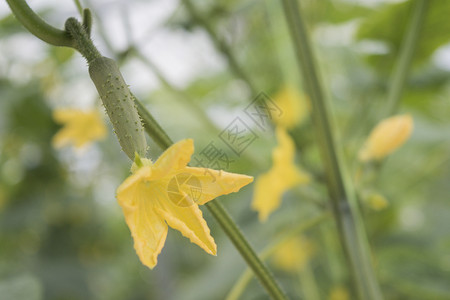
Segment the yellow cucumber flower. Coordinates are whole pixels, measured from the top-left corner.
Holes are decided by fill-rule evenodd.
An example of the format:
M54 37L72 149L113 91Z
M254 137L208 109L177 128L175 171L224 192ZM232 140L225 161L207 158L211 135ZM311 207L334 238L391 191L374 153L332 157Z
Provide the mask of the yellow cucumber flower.
M87 111L72 109L56 109L53 113L53 117L56 122L64 126L60 129L53 138L52 143L55 148L61 148L72 143L75 148L81 148L88 145L94 141L103 139L107 133L106 127L99 112L95 110Z
M294 127L304 121L309 111L309 104L306 96L302 95L295 89L291 87L287 86L284 87L275 95L274 100L276 104L280 109L282 113L279 117L274 117L274 122L275 124L289 129Z
M333 287L329 294L328 299L329 300L348 300L350 299L350 295L348 289L343 286L338 285L338 286Z
M359 160L363 162L374 160L380 160L394 151L405 143L411 135L413 128L413 118L409 115L397 115L383 120L373 129L363 147L359 152Z
M380 211L388 207L389 206L389 202L387 200L383 195L376 193L369 195L366 199L367 204L371 209L376 211Z
M281 197L286 191L296 185L308 183L310 179L309 175L296 167L294 163L295 150L294 143L284 127L276 127L276 134L279 145L274 150L272 155L273 165L269 171L259 176L255 184L255 188L252 206L253 209L259 212L259 219L261 222L266 221L270 213L277 209L281 203Z
M209 254L216 255L217 247L206 223L198 206L206 203L221 195L239 191L242 187L253 181L253 177L249 176L202 168L188 167L187 165L194 151L193 139L186 139L176 143L166 150L154 164L149 160L143 159L141 167L134 165L132 169L132 174L117 188L117 199L123 210L126 222L134 239L134 247L142 263L150 268L155 267L159 253L164 245L169 226L179 231Z
M303 237L295 237L297 238L292 238L282 244L276 251L273 255L272 261L276 266L285 271L290 272L295 272L303 269L310 258L313 254L314 250L313 244Z

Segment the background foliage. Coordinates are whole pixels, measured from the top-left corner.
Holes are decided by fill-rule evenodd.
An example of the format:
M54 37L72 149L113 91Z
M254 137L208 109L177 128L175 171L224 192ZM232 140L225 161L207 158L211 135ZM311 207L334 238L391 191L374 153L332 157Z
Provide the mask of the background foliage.
M209 214L203 211L219 247L218 257L208 256L172 229L157 266L153 272L141 265L132 247L132 240L114 196L115 190L128 173L129 164L111 131L107 139L79 152L69 148L54 150L50 141L58 128L50 114L55 107L89 107L100 106L81 57L70 50L48 46L25 31L2 2L0 6L0 236L0 294L3 299L223 299L244 269L243 261ZM357 152L371 128L381 118L392 71L410 14L413 1L301 1L307 15L323 77L336 119L339 142L357 185L361 205L379 277L386 299L448 299L450 295L450 238L448 233L450 209L450 118L450 30L449 25L450 1L431 0L402 102L401 111L412 114L415 122L414 133L409 142L380 165L359 166L356 159ZM300 85L285 21L279 1L193 1L197 16L177 1L81 1L97 15L93 36L100 49L119 60L126 80L175 141L187 137L195 138L197 153L212 141L234 159L228 170L257 176L270 167L275 138L272 128L264 131L245 119L260 137L237 158L217 136L236 116L245 117L243 111L258 92L273 95L285 85ZM286 193L281 208L262 225L250 207L252 185L238 194L220 197L257 250L261 250L286 230L317 215L326 205L326 192L318 180L323 177L311 122L307 121L292 132L296 139L299 163L317 177L316 183ZM334 288L347 285L346 269L333 221L329 219L304 234L315 248L308 262L310 281L296 273L283 271L269 261L284 288L293 299L303 298L305 290L316 289L320 299L327 299ZM66 17L78 14L70 1L43 1L31 4L51 24L62 24ZM264 290L253 280L241 299L265 299ZM390 205L379 212L368 204L372 194L382 194ZM157 157L162 151L151 142L151 157ZM230 57L238 63L230 66Z

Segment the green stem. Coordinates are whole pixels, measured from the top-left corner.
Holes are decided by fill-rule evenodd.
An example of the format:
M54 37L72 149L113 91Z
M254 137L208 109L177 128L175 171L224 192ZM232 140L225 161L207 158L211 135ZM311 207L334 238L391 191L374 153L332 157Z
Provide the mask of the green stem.
M216 200L207 203L206 206L227 234L246 262L256 275L269 294L274 299L287 299L287 298L274 279L272 275L262 261L260 260L239 229L223 206Z
M326 101L317 70L308 34L297 0L282 0L284 11L291 35L295 51L306 90L310 97L313 107L312 114L320 147L320 151L327 177L328 190L335 219L337 223L340 238L358 293L360 299L382 299L382 297L372 264L368 242L364 227L355 204L355 196L353 188L349 189L350 183L347 177L337 149L332 128L334 128L328 110Z
M173 142L170 138L157 122L154 118L143 105L135 96L133 101L135 101L138 112L143 122L143 126L146 131L150 136L162 149L166 149L171 146Z
M207 32L214 44L217 49L224 55L228 62L230 68L234 75L242 80L247 84L251 91L252 95L256 95L257 91L251 80L246 73L241 67L231 49L226 42L219 38L207 19L203 17L192 3L191 0L182 0L189 13L197 24L201 26Z
M93 43L87 32L85 27L78 22L75 18L68 18L65 24L66 29L75 41L75 46L74 48L78 50L86 59L89 64L96 59L102 57L102 56Z
M415 5L412 17L406 33L406 35L402 43L400 50L399 58L392 75L391 85L389 89L387 104L387 116L392 115L396 113L399 107L401 100L404 88L408 75L421 30L428 5L429 0L416 0L414 4Z
M260 251L259 257L264 261L266 260L279 249L279 247L289 240L295 237L300 233L305 231L319 224L330 217L329 212L325 212L317 216L306 222L301 223L292 229L291 228L274 242L268 246L261 252ZM250 268L247 268L238 279L235 284L227 295L226 300L238 300L251 280L253 278L254 274Z
M331 282L335 285L346 281L346 277L348 273L346 269L341 268L342 256L342 252L338 251L324 251L323 263L327 267L324 271ZM334 228L335 228L334 224L329 223L319 227L318 234L320 241L320 245L325 249L339 249L339 239L336 238Z
M83 21L82 23L88 37L92 36L91 35L92 23L92 15L90 10L88 9L84 9L82 13Z
M81 4L79 0L74 0L74 3L77 9L81 16L82 14L83 16L83 9Z
M52 26L47 23L38 16L28 5L25 0L6 0L10 7L13 13L23 26L34 35L40 39L52 45L57 46L61 46L74 47L74 41L66 31L59 30Z
M320 295L319 290L315 276L310 263L308 260L303 267L299 270L299 275L300 287L303 288L305 299L312 300L320 300Z

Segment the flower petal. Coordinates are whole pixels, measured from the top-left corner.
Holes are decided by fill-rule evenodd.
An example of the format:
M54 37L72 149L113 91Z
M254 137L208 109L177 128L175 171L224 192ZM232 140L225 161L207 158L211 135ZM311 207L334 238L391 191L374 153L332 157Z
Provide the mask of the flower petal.
M84 111L72 109L58 109L53 112L53 119L58 123L63 124L63 126L54 137L52 143L55 148L60 148L68 144L72 144L76 148L82 148L94 141L103 139L107 135L106 127L100 114L96 110L88 111Z
M62 128L53 136L52 143L53 147L56 148L61 148L71 143L72 140L71 135L72 137L71 131L67 128Z
M179 171L179 172L176 176L181 176L178 174L189 174L199 183L193 187L188 184L179 185L180 192L181 192L191 198L191 203L197 203L198 205L202 205L222 195L224 195L239 191L244 186L252 182L254 177L245 175L226 172L221 170L216 170L204 168L187 167ZM197 185L198 189L194 189Z
M254 210L258 211L258 216L260 221L262 222L266 221L268 217L272 212L278 208L281 202L281 198L284 191L285 191L285 187L281 180L277 180L277 174L269 171L267 173L260 175L257 179L255 183L255 188L254 193L253 200L251 205Z
M288 128L292 128L299 124L305 120L309 111L309 103L307 97L301 94L294 88L289 86L285 86L274 96L274 100L282 112L280 116L275 115L273 118L275 124Z
M149 195L142 195L144 192L144 190L148 192L148 190L145 190L144 181L151 178L152 171L151 166L144 166L139 169L133 174L128 177L117 189L117 198L119 203L122 207L127 206L131 208L137 208L138 202L139 197L149 197Z
M295 147L294 143L292 139L285 128L278 126L276 129L276 137L278 142L278 146L273 150L272 157L274 166L283 165L283 166L288 165L292 165L294 160L295 154Z
M80 110L72 109L55 109L52 114L54 120L58 123L63 124L72 121L72 120L77 118L80 117L81 113L81 111Z
M160 207L156 209L160 215L165 219L169 226L181 232L185 237L189 238L191 242L196 244L208 253L214 255L217 253L217 247L210 233L210 229L208 227L206 222L203 218L202 213L198 205L194 203L191 206L185 207L175 205L170 199L166 199L167 201L159 201Z
M142 263L152 269L157 265L157 258L163 248L167 235L168 227L162 218L151 209L143 211L141 211L134 213L126 213L124 212L126 221L129 227L133 237L135 250Z
M155 201L149 197L158 197L151 185L146 184L142 179L145 170L144 167L131 176L119 187L117 195L118 201L122 208L126 222L130 230L134 240L134 247L138 256L143 264L152 269L157 263L157 257L161 251L166 239L168 227L164 220L155 210Z
M300 169L296 166L294 161L295 153L295 148L293 140L287 132L285 128L281 127L276 127L276 134L279 145L274 149L272 157L273 157L273 166L271 170L277 174L273 176L276 181L281 180L281 184L285 186L285 189L291 188L293 186L297 184L304 184L309 182L310 178L308 174Z
M255 190L251 208L259 212L259 220L262 222L266 221L269 215L278 208L281 202L282 195L289 189L298 184L305 184L309 182L310 178L308 174L298 168L294 163L295 148L292 140L284 127L276 127L276 134L279 145L273 150L273 166L269 171L259 176L255 184Z
M192 139L185 139L176 143L170 147L158 158L153 167L155 173L162 177L169 173L170 171L177 170L186 166L189 162L192 155L194 151L194 145Z

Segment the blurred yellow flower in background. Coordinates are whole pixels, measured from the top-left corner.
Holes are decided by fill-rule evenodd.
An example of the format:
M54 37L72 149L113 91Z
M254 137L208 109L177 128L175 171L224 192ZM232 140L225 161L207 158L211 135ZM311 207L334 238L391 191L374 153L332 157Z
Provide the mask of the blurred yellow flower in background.
M377 193L369 195L366 199L366 201L368 205L371 209L376 211L380 211L384 209L389 206L389 202L387 200L383 195Z
M308 261L312 256L314 252L314 246L310 241L303 237L295 237L297 238L292 238L285 242L281 244L279 248L275 251L272 257L272 260L275 265L281 269L288 272L296 272L303 269Z
M74 109L56 109L53 113L53 117L56 122L63 125L63 126L56 134L53 138L52 143L55 148L60 148L71 144L76 148L81 148L88 145L94 141L100 140L106 137L107 132L106 127L99 112L95 110L85 111Z
M363 147L359 152L359 160L364 162L372 160L379 160L390 154L405 143L411 135L413 128L413 118L409 115L397 115L383 120L379 123L375 127L371 132Z
M289 86L285 86L275 95L273 99L276 104L280 109L282 113L279 117L275 116L273 121L276 125L284 127L288 129L292 128L304 121L309 112L309 104L306 96L300 94L296 89Z
M350 298L350 296L348 290L344 287L339 285L334 287L331 289L328 299L331 300L349 300Z
M296 167L294 163L295 149L294 143L285 129L281 127L276 127L276 134L279 145L274 150L272 155L273 165L269 171L259 176L255 183L255 189L252 204L252 208L259 212L259 221L265 221L272 212L280 206L282 195L289 189L299 184L305 184L309 182L310 178L308 174Z
M135 164L132 168L133 173L117 188L117 199L123 210L126 222L134 239L134 247L142 263L152 269L157 263L157 258L165 242L169 226L179 231L192 242L199 246L209 254L216 255L217 247L206 223L198 206L206 203L221 195L239 191L239 189L253 181L253 177L249 176L202 168L186 167L194 151L193 140L185 139L173 145L164 152L154 164L149 160L142 158L140 167Z

